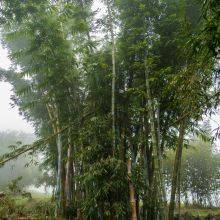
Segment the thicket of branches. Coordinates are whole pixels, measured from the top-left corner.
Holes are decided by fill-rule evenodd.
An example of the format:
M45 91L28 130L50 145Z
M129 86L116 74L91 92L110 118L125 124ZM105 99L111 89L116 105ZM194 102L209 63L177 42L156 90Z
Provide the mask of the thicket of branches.
M1 163L30 150L40 151L45 155L44 167L54 172L57 178L56 185L56 217L87 219L122 219L137 218L150 219L165 218L167 201L163 171L163 156L168 148L176 149L176 153L172 176L169 220L173 220L176 193L181 162L182 148L189 134L202 132L198 125L205 114L211 114L218 105L218 89L214 80L218 78L216 65L219 31L214 27L218 21L218 5L211 1L204 5L200 2L185 0L144 1L124 0L103 0L103 12L100 17L93 9L94 2L90 0L37 0L2 0L0 6L2 39L9 52L13 65L10 71L1 70L1 78L10 82L13 86L14 93L13 100L25 118L33 124L37 134L41 139L32 145L24 147L4 156ZM210 15L214 24L208 19Z

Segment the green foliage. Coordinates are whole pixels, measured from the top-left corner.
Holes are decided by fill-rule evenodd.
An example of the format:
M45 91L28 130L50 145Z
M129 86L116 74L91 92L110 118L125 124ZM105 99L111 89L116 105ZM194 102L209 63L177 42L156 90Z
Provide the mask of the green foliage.
M4 155L4 159L31 149L39 152L45 156L41 166L44 173L41 181L54 187L56 177L56 215L68 217L67 209L74 215L83 216L89 219L128 219L131 211L132 198L131 185L140 215L153 219L157 218L157 209L161 214L163 200L161 196L163 185L161 155L166 154L166 150L177 146L180 125L185 124L186 138L198 132L205 138L198 125L205 114L211 113L218 104L217 93L213 90L214 82L214 57L194 50L199 38L209 38L208 48L216 48L216 29L211 27L212 33L201 35L200 30L210 27L205 14L200 23L197 22L201 16L201 5L189 0L139 1L127 0L107 1L112 17L104 15L96 21L92 7L93 1L72 0L68 1L52 1L42 0L38 2L31 0L25 1L7 0L2 3L0 12L3 41L9 52L14 68L9 71L1 71L1 77L13 84L13 100L23 116L35 126L36 133L41 139L31 146L24 146L14 149L13 153ZM114 57L116 65L115 109L115 129L113 129L111 116L113 79L112 69ZM211 15L211 20L216 21L216 6L211 0L207 13ZM115 34L116 55L111 56L112 39L106 33L110 30ZM96 36L99 28L104 31L105 39L98 43ZM131 175L128 177L126 165L129 157L132 161ZM202 199L208 193L198 191L197 193ZM113 138L116 138L116 145L112 146ZM214 36L213 46L209 45L213 36ZM195 165L190 163L190 167L198 165L197 157ZM211 152L203 152L212 158ZM197 175L195 170L185 169ZM198 185L189 185L198 189ZM141 210L139 203L144 205ZM20 69L19 74L16 67Z
M201 141L200 139L196 139L190 143L188 148L183 150L183 155L181 169L181 180L180 184L181 190L181 195L184 200L186 204L193 203L202 206L219 206L218 190L219 190L219 181L220 174L219 172L220 158L219 154L214 152L213 146L208 142ZM165 161L165 165L167 186L170 187L170 178L172 174L172 166L174 158L173 152L169 152L167 159Z
M219 23L220 15L220 7L217 1L213 0L208 0L203 2L202 1L203 14L202 12L203 20L202 19L203 24L202 29L197 42L200 46L201 51L202 50L207 50L212 53L212 54L218 58L219 54L219 49L220 29L220 21ZM198 41L200 41L200 45L199 43Z

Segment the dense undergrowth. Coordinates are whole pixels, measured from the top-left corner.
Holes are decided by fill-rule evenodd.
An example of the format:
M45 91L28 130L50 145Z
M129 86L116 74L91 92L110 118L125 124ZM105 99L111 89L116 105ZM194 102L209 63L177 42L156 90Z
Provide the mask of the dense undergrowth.
M50 197L43 194L40 194L32 193L32 198L25 198L21 196L13 196L8 194L2 198L0 198L0 219L27 219L53 219L50 217L54 215L54 210L55 204L51 201Z
M43 194L39 193L32 193L32 198L25 198L21 196L15 196L8 194L3 198L0 198L0 219L8 219L12 220L19 219L54 219L55 205L54 201L52 201L50 195ZM212 207L213 208L201 207L197 207L192 205L187 207L181 207L181 219L197 219L201 220L206 219L213 219L217 220L220 219L220 209ZM176 214L176 218L177 216L179 214Z

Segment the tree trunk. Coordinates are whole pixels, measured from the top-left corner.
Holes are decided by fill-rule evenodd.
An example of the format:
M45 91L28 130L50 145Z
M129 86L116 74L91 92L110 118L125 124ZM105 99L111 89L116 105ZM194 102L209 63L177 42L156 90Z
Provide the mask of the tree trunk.
M146 90L147 106L146 106L148 111L150 122L151 137L153 150L152 153L152 160L154 163L154 170L153 183L154 191L156 194L154 195L158 200L159 209L163 218L165 216L164 203L163 199L164 195L163 185L162 178L161 164L162 164L161 160L162 160L161 154L161 150L159 144L159 138L157 141L157 137L156 134L158 134L158 133L155 127L155 117L153 103L151 96L150 86L149 79L149 71L147 67L147 63L145 61L145 82Z
M114 153L116 146L116 133L115 116L115 93L116 75L116 60L115 56L116 50L115 44L114 31L113 22L112 11L110 3L110 0L106 0L108 13L109 23L110 32L111 36L112 50L112 94L111 107L112 123L113 143L113 153Z
M157 124L158 130L157 128L157 133L158 139L157 137L158 145L158 152L159 164L160 176L162 191L162 196L164 204L165 207L166 203L166 192L164 183L163 172L164 170L163 165L162 150L161 151L162 147L161 140L160 123L160 108L158 105L157 112Z
M178 180L178 220L180 220L180 216L181 212L180 214L181 210L181 159L179 162Z
M63 159L62 144L62 137L60 132L59 119L59 118L57 106L55 103L51 105L50 104L46 104L47 111L50 119L51 124L53 129L53 133L56 134L57 134L56 140L57 150L57 171L56 190L56 203L55 216L58 218L64 215L65 211L65 167Z
M120 157L121 161L122 161L126 163L126 142L125 133L125 129L123 126L121 129L121 134L120 143L121 141L120 146Z
M50 119L52 123L52 126L55 134L56 132L57 134L56 142L57 146L57 174L56 193L57 202L56 204L55 215L57 218L61 217L65 215L65 170L65 166L63 158L63 151L62 140L62 136L60 132L60 126L59 117L58 108L55 103L53 106L51 106L47 105L47 108Z
M56 188L56 206L55 215L58 219L62 214L61 201L61 175L62 171L61 166L61 161L62 157L61 152L62 151L61 140L60 140L61 138L59 133L57 136L57 158L58 156L57 161L57 171Z
M173 220L174 218L175 201L175 197L177 188L178 180L178 175L180 167L179 168L182 155L183 141L185 132L185 128L184 123L183 121L180 125L179 138L177 147L176 152L174 164L173 173L171 189L170 203L169 208L169 220Z
M61 134L58 134L57 137L57 149L58 153L57 168L57 178L56 191L57 199L56 214L56 218L61 217L65 215L65 205L66 201L65 196L65 165L63 161L62 145Z
M145 116L143 116L142 121L142 129L143 135L141 152L143 160L142 158L142 160L143 174L145 186L144 189L144 196L143 203L142 214L142 218L145 219L147 218L147 207L149 200L149 187L150 183L149 180L150 172L148 162L151 159L147 157L147 149L149 152L148 148L149 148L147 140L149 135L148 133L149 133L147 125L147 120L146 122Z
M137 213L136 206L135 191L134 187L130 179L129 186L129 192L130 198L131 214L131 220L137 220ZM131 159L128 159L127 163L128 175L130 178L131 176Z
M74 173L73 166L73 148L72 144L70 140L70 138L68 138L68 151L67 156L66 173L66 205L67 217L68 219L72 219L71 217L71 213L73 198L73 171Z
M62 151L61 155L61 211L62 217L65 217L66 215L66 195L65 191L66 179L66 172L64 158L66 158L66 155L64 156ZM62 148L60 149L62 150Z

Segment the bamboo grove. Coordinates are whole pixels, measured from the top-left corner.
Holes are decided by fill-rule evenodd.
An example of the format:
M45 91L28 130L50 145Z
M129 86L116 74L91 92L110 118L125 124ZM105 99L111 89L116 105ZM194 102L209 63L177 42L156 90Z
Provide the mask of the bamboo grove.
M13 64L10 70L1 70L1 79L12 83L14 93L13 100L24 117L33 124L39 140L31 146L24 146L3 157L1 164L28 151L44 154L41 166L56 178L55 189L56 217L66 219L149 219L173 219L180 172L182 149L187 142L189 135L200 132L199 125L204 116L212 113L218 105L219 96L217 84L218 76L217 66L219 39L219 6L217 1L165 0L104 0L97 3L102 5L102 11L94 10L94 5L98 1L86 0L2 0L0 7L1 39L8 51ZM176 153L173 171L171 194L167 193L164 180L163 161L167 149L174 149Z

